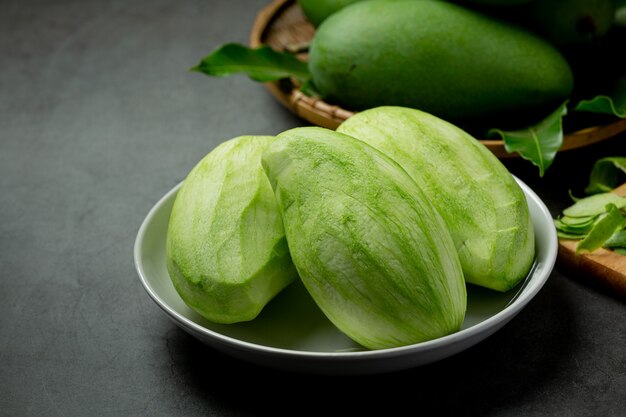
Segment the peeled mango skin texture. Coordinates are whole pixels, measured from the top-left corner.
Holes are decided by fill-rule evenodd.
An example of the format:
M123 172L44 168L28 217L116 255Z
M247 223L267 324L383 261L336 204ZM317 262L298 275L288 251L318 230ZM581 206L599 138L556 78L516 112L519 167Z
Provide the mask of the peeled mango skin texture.
M460 263L451 238L441 218L414 182L399 165L374 148L353 138L325 128L303 127L284 131L262 156L262 163L274 190L283 218L289 249L302 281L316 303L336 327L358 343L369 349L391 348L426 341L458 331L464 319L466 308L466 290Z
M222 143L209 153L190 171L177 194L169 221L166 244L167 268L175 288L185 303L208 320L218 323L230 323L253 320L273 297L298 277L290 257L280 216L272 189L260 163L261 154L275 138L270 136L241 136Z
M569 65L557 49L546 41L516 26L494 19L465 7L443 1L402 1L372 0L353 4L331 15L318 28L310 46L308 63L314 84L324 99L352 110L359 110L386 105L393 105L417 108L451 121L465 120L560 103L572 93L573 77Z
M357 113L342 123L337 130L357 138L375 147L399 163L423 190L442 216L452 236L462 264L465 280L470 283L502 292L508 291L525 278L533 264L535 255L534 231L524 193L508 170L484 145L461 129L437 117L415 109L388 106L376 108Z

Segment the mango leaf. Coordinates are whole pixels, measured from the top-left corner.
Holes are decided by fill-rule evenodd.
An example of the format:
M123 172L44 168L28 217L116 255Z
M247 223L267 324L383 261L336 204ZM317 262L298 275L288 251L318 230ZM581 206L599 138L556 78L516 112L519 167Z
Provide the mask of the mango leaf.
M620 209L613 204L609 204L607 207L608 214L597 222L588 234L577 244L576 253L589 253L601 247L617 232L626 226L626 218Z
M573 109L577 111L584 111L588 112L612 114L620 118L626 118L626 78L621 78L613 91L606 95L600 95L588 100L581 100Z
M310 79L304 83L300 88L300 91L304 94L310 97L317 98L321 97L321 95L314 84L312 79Z
M626 157L606 157L596 161L593 165L588 184L585 189L585 193L590 194L595 194L609 192L617 186L620 178L620 174L626 173Z
M564 101L555 111L535 125L520 130L512 131L505 131L495 128L488 131L487 135L490 137L500 136L504 142L505 150L509 153L516 152L523 158L528 160L539 168L539 174L541 178L552 163L558 150L562 147L563 141L563 136L562 119L567 113L567 105L568 101Z
M199 64L191 68L191 71L195 71L216 77L223 77L241 73L245 74L254 81L267 82L292 77L302 83L306 83L311 77L307 64L289 53L277 51L268 46L264 46L257 48L252 48L236 43L226 43L201 60Z

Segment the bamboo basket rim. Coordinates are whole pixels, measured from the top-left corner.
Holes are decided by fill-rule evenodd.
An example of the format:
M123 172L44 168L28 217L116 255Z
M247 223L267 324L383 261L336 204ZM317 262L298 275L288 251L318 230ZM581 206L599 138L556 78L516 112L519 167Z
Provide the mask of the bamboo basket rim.
M276 32L287 38L298 39L308 34L309 40L313 35L316 29L305 18L296 0L273 0L258 12L250 33L249 44L253 48L265 45L269 45L278 50L297 49L297 41L291 46L280 39L269 37ZM355 112L327 102L321 99L308 96L292 85L287 89L278 82L263 83L270 93L284 106L299 117L315 125L335 130L343 121L352 116ZM562 145L559 152L585 147L611 138L626 131L626 119L620 119L608 124L588 127L564 134ZM520 157L517 153L509 153L505 148L503 140L499 139L485 139L478 139L499 158L509 158Z

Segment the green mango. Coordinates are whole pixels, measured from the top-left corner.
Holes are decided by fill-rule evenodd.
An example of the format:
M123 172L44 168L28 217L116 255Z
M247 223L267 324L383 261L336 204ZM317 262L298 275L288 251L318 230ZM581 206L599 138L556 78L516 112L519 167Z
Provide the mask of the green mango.
M489 10L495 17L523 27L542 37L558 48L568 62L576 81L575 89L570 97L572 103L612 91L618 79L624 74L626 58L626 54L620 53L626 41L626 26L620 27L618 8L620 2L616 0L537 0L531 3L507 8L491 7ZM586 115L579 115L572 123L572 130L581 129L594 123L598 124L597 120L587 120Z
M458 331L464 319L466 308L466 289L459 259L451 237L441 217L417 185L399 165L381 152L359 140L332 130L318 127L303 127L284 131L262 156L262 163L275 193L282 216L290 252L303 283L315 302L337 328L368 349L390 348L426 341Z
M297 273L291 260L280 215L272 189L260 163L261 154L276 138L271 136L240 136L222 143L201 159L184 180L177 194L169 220L166 242L167 269L176 290L186 304L208 320L219 323L230 323L253 320L274 296L297 278Z
M329 16L349 5L364 0L298 0L298 3L307 20L317 27ZM530 0L508 0L515 3L524 2ZM417 1L426 1L424 0L414 0ZM441 1L439 0L429 0L432 1ZM395 0L386 0L390 2ZM497 2L499 0L492 0ZM507 0L501 0L505 2Z
M480 5L499 6L509 6L514 5L523 4L535 1L542 1L540 0L454 0L453 2L461 4L467 4L471 5L475 4Z
M337 131L350 135L375 147L399 163L421 188L442 216L452 236L462 264L465 280L469 283L503 292L507 291L519 284L527 275L534 261L535 253L534 231L525 195L513 177L500 160L476 139L456 126L437 117L419 110L399 107L380 107L363 111L349 118L338 127Z
M573 77L570 67L559 51L546 41L528 31L461 6L444 1L386 0L370 0L356 3L333 14L319 26L310 46L308 63L314 84L324 99L355 111L386 105L402 106L420 109L456 123L515 112L519 114L543 106L547 108L560 103L569 96L573 88Z
M317 26L330 15L343 8L351 4L361 0L298 0L298 3L305 17L315 26Z
M617 4L616 0L538 0L531 3L505 11L505 16L510 12L511 20L531 29L559 47L574 45L587 44L603 37L613 27L616 17Z

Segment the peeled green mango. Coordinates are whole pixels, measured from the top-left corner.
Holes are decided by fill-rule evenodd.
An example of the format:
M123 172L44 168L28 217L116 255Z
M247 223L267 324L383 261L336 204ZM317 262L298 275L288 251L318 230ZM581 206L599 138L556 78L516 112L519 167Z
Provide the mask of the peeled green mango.
M570 67L558 50L547 41L517 26L497 20L465 7L445 1L385 0L371 0L353 4L329 16L318 28L310 46L308 64L316 88L324 99L352 110L360 110L385 105L393 105L417 108L454 122L485 118L503 114L522 113L535 108L557 105L569 96L573 88L573 79Z
M466 290L460 263L451 237L442 219L417 185L397 163L366 143L332 130L318 127L301 127L282 132L263 155L262 163L273 188L279 205L292 258L304 285L316 303L336 327L362 346L371 349L389 348L426 341L458 331L464 319L466 308Z
M465 280L470 283L503 292L512 288L525 278L534 262L535 252L534 231L524 193L506 167L480 142L458 127L433 115L414 109L390 106L384 106L367 110L356 114L345 121L338 127L337 131L353 136L380 150L399 163L421 188L442 216L452 236L462 264Z
M276 138L271 136L240 136L222 143L205 156L188 174L177 194L171 213L167 232L166 247L167 268L175 288L185 303L208 320L219 323L230 323L252 320L275 295L298 277L290 257L280 215L272 189L260 163L261 154Z

